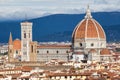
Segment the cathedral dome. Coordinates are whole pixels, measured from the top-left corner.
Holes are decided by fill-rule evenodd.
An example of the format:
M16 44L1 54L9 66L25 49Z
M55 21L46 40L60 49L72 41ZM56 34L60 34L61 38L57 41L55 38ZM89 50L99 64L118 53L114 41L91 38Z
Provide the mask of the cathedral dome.
M92 39L97 39L102 40L100 39L104 40L103 39L105 40L106 38L105 33L102 27L96 20L92 18L91 13L89 9L89 7L88 7L85 18L77 25L73 32L73 36L72 34L73 39L89 39L87 38Z
M14 49L19 50L17 49L21 49L21 41L18 39L17 39L13 41L13 45Z

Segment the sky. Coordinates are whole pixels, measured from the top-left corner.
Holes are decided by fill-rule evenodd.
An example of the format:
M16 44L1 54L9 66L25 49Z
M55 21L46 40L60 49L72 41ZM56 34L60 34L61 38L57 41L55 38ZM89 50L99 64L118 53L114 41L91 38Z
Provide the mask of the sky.
M40 17L52 14L78 14L85 13L88 3L92 12L105 12L116 11L120 11L120 4L119 6L120 0L0 0L0 19L7 20L24 19L26 14L28 19Z

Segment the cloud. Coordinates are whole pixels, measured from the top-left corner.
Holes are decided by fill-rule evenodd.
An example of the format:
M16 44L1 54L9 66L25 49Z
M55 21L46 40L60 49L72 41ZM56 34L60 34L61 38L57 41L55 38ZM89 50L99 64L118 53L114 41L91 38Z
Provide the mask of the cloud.
M16 19L20 19L24 18L24 15L27 14L29 18L32 18L41 16L45 15L61 13L70 14L76 14L85 13L87 5L89 4L90 6L90 10L91 8L92 12L111 11L119 11L120 9L120 4L119 6L120 0L0 0L0 18L7 19L13 18Z

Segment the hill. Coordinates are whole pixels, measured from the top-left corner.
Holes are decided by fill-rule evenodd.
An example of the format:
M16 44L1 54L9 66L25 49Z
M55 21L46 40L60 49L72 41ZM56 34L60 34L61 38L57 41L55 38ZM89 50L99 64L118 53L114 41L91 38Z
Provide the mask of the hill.
M33 40L36 41L40 42L45 41L71 41L71 38L72 32L77 24L84 18L85 14L53 14L55 15L51 15L47 16L34 19L28 20L29 21L33 22ZM92 13L93 18L97 20L103 27L105 30L107 37L107 41L120 41L120 37L119 36L120 32L119 29L120 31L119 25L120 27L120 12L98 12L96 13ZM20 38L20 22L22 21L6 21L4 22L0 22L0 42L8 42L9 37L9 33L12 32L13 38L13 39L18 38Z

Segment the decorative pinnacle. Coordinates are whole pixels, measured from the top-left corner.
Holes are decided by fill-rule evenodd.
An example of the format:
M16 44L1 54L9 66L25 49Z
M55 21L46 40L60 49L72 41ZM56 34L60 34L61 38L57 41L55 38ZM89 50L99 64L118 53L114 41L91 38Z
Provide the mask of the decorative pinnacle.
M85 18L88 19L92 18L90 8L89 10L89 6L88 4L86 14Z
M12 35L10 31L10 35L8 44L11 45L12 45L12 41L13 43L12 39Z

